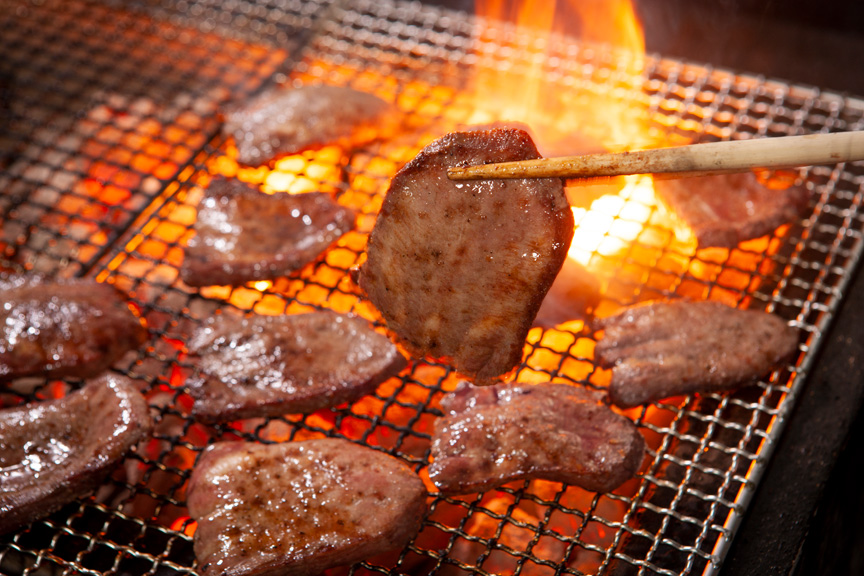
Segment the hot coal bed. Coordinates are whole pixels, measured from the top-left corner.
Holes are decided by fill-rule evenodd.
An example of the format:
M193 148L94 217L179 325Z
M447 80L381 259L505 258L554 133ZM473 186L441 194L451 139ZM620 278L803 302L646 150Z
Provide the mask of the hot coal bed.
M324 308L363 315L383 329L380 318L351 282L348 271L359 263L390 177L429 140L472 123L477 103L469 89L478 71L519 77L538 60L554 95L617 101L649 120L649 130L675 143L864 129L864 101L830 89L650 53L639 66L613 51L557 36L543 47L510 27L441 6L387 2L0 2L0 124L0 271L91 278L121 287L148 325L150 341L113 368L139 382L157 419L153 440L132 453L96 493L1 539L0 572L14 574L194 574L196 567L184 490L193 465L206 446L223 439L282 442L329 436L349 439L399 457L422 475L440 399L457 378L446 364L416 362L365 399L330 410L206 426L192 419L186 381L197 370L185 353L190 332L203 320L228 308L251 314L289 314ZM858 366L861 287L855 276L862 249L862 165L848 164L805 169L800 174L813 196L807 217L732 250L696 250L680 240L655 201L637 191L619 196L611 211L595 214L614 223L581 255L604 289L598 308L606 310L658 297L708 298L774 312L801 329L799 353L788 366L738 393L679 398L628 411L650 446L638 476L610 495L549 482L517 482L483 494L454 498L431 494L423 529L413 543L392 557L372 559L333 574L684 574L789 572L833 461L860 403ZM358 213L358 226L321 259L290 277L238 287L190 288L179 279L179 268L203 190L214 175L237 177L274 193L325 191ZM271 171L242 168L233 161L232 143L220 133L219 110L272 84L345 84L394 102L406 119L395 137L346 153L333 147L293 157ZM576 319L531 330L517 376L529 382L555 378L579 386L602 387L603 373L593 362L594 333ZM61 396L81 383L52 381L0 391L3 406Z

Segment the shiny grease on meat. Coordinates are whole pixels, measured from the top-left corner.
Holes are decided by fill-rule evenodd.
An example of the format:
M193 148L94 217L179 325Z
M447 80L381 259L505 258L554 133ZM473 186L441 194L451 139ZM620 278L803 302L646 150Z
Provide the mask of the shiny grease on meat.
M189 286L240 285L252 281L273 279L287 275L317 258L343 235L355 228L355 216L352 211L338 204L326 193L285 194L279 193L271 195L263 193L238 180L215 178L207 190L199 208L197 220L194 226L195 236L189 240L181 270L181 277Z
M129 351L139 348L147 340L147 331L139 319L131 310L123 293L111 285L85 279L49 280L34 276L16 275L0 278L0 384L24 377L42 376L53 378L71 377L88 378L98 375Z
M0 410L0 533L9 532L56 511L69 502L85 496L98 487L131 448L149 436L152 424L147 403L132 381L125 377L106 373L63 398L33 403Z
M633 422L614 412L603 403L601 394L565 384L531 384L511 383L478 388L463 381L457 389L442 400L443 417L437 421L433 438L429 477L444 494L456 494L483 491L514 480L536 478L572 484L597 492L611 492L636 473L644 457L645 442Z
M365 319L355 316L323 311L296 315L239 317L224 314L214 317L200 328L189 341L189 351L201 372L201 378L191 379L188 384L194 402L192 415L201 420L211 422L261 416L274 416L289 413L307 413L355 400L373 392L379 384L400 372L408 364L394 344L385 336L375 331Z
M331 567L354 563L372 556L403 547L418 533L426 507L426 491L422 480L402 462L387 454L340 439L331 438L269 445L238 442L223 442L210 446L199 459L189 483L187 501L190 514L198 523L194 539L195 553L204 576L283 576L317 574Z
M525 131L514 129L451 133L430 144L394 176L368 243L367 259L358 272L358 282L404 346L415 356L448 359L461 374L484 384L512 370L521 359L524 341L546 293L561 268L573 236L574 220L560 179L495 180L459 182L449 180L445 172L451 166L537 158L537 150Z
M225 114L223 132L234 138L238 151L238 162L252 166L271 164L280 157L333 144L348 149L388 136L398 126L399 114L395 107L374 95L346 87L336 86L316 85L296 88L281 86L270 89L247 102L229 109Z
M621 407L631 407L672 396L702 392L728 391L751 383L790 360L798 348L798 331L779 317L762 311L736 309L717 302L680 300L645 303L628 308L610 317L596 321L594 327L603 330L604 334L595 347L595 357L600 365L612 369L609 395L612 402Z

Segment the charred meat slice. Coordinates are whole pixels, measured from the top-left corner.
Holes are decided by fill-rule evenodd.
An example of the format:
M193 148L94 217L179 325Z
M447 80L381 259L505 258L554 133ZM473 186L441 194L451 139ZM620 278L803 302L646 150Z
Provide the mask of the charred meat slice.
M9 532L56 511L66 504L88 494L98 487L131 448L149 436L152 426L147 402L130 379L106 373L63 398L18 406L0 411L0 533Z
M379 333L363 318L324 311L297 315L240 318L223 314L210 320L190 339L189 350L197 359L203 377L189 381L190 392L194 399L193 414L199 419L210 422L289 413L306 413L356 400L374 391L378 384L400 372L406 365L406 360L389 339Z
M604 334L595 347L595 358L601 366L613 368L609 396L613 403L622 407L629 407L682 394L725 391L749 384L790 360L798 348L798 331L779 317L762 311L736 309L717 302L684 300L655 302L633 306L595 323L595 328L604 330Z
M805 213L809 200L809 192L802 186L797 185L782 189L772 189L763 185L752 172L655 181L656 192L666 206L691 228L697 239L698 247L734 247L743 241L760 237L772 232L779 226L795 221Z
M346 87L319 85L296 88L281 86L269 90L243 104L232 108L225 113L223 132L234 137L238 151L238 162L247 165L271 164L280 157L332 144L347 148L356 147L389 135L396 127L399 115L394 107L376 96Z
M211 184L202 201L195 226L196 235L189 240L181 272L182 280L191 286L240 285L250 281L274 279L288 274L314 260L344 234L356 226L353 212L337 203L326 193L287 194L281 193L270 195L260 192L240 181L217 178Z
M414 355L448 359L459 372L483 384L510 371L521 360L524 341L546 293L561 268L572 240L574 220L560 179L532 179L459 182L449 180L445 172L451 166L538 158L536 149L526 132L512 128L449 134L429 145L394 176L368 243L368 257L358 273L358 283L408 350Z
M267 445L238 442L224 442L209 446L196 465L189 483L187 503L190 514L198 523L193 546L203 575L257 576L317 574L331 567L353 563L377 554L404 547L418 532L426 506L426 490L420 478L399 460L383 453L339 439L318 439L284 444Z
M21 377L42 376L54 378L69 377L88 378L98 375L126 353L141 346L147 340L147 332L139 319L129 308L125 295L113 286L91 280L75 279L51 281L42 278L16 275L0 279L0 382L7 382Z
M636 426L628 419L614 412L605 405L600 394L564 384L502 384L486 387L475 387L464 382L441 401L445 414L436 424L431 453L433 460L429 468L430 479L444 494L457 494L487 490L512 480L538 478L576 485L592 491L605 492L613 490L636 473L644 457L645 443Z

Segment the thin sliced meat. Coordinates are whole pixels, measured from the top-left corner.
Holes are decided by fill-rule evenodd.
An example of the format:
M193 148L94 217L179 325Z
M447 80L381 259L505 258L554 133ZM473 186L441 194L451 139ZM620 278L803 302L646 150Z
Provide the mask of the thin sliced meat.
M56 511L68 503L87 495L99 486L130 449L150 435L152 424L147 403L132 381L125 377L106 373L63 398L18 406L0 411L0 533L9 532Z
M644 456L645 442L633 422L609 409L603 402L601 394L564 384L502 384L486 387L476 387L464 382L441 401L445 415L436 423L431 452L430 479L444 494L459 494L486 490L514 480L536 478L572 484L597 492L610 492L637 473Z
M238 180L217 178L212 181L201 203L194 229L196 234L188 241L180 276L189 286L240 285L252 281L274 279L288 274L315 260L343 235L355 227L355 217L352 211L338 204L326 193L287 194L281 193L270 195L261 192Z
M350 149L390 135L398 124L400 115L395 107L376 96L347 87L318 85L296 88L278 86L265 92L243 104L232 108L225 113L223 132L233 137L238 149L238 162L255 166L272 163L280 157L332 144Z
M732 390L749 384L789 361L798 349L798 331L779 317L762 311L736 309L717 302L680 300L651 302L627 308L613 316L596 321L595 328L604 330L604 334L595 347L595 358L600 365L612 369L609 395L612 402L621 407L630 407L672 396L703 392L715 392Z
M126 353L143 345L149 335L140 320L131 310L123 293L112 285L86 279L50 280L39 277L16 275L0 279L0 383L8 382L18 378L36 376L55 378L69 377L90 378L100 374Z
M769 188L761 184L753 172L739 173L711 176L675 179L659 179L655 181L655 190L665 205L694 232L699 248L712 247L733 248L743 241L761 237L772 232L781 225L791 223L804 215L808 206L809 192L802 186L797 185L782 189Z
M262 416L275 416L290 413L306 413L356 400L373 392L379 384L400 372L408 364L394 344L362 318L327 311L295 315L239 317L224 314L214 317L199 329L189 342L189 350L200 367L201 377L190 380L188 386L194 399L193 414L198 419L211 422Z
M269 445L237 442L218 443L208 448L197 463L189 483L187 501L190 514L198 523L194 541L195 553L204 576L301 576L317 574L331 567L354 563L372 556L404 547L418 532L426 507L426 490L421 479L402 462L384 453L339 439L320 439Z
M520 362L525 339L541 303L563 263L573 235L574 220L560 179L532 179L459 182L449 180L445 172L451 166L537 158L537 151L526 132L514 128L449 134L430 144L394 176L368 243L368 258L358 272L358 282L401 342L415 356L448 359L459 372L479 383L488 383L512 370Z

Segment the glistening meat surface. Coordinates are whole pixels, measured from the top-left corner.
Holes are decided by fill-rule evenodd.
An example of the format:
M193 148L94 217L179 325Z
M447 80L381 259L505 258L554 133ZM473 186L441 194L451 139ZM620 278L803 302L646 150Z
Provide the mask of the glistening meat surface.
M208 448L197 463L189 483L187 501L190 514L198 523L193 544L200 569L205 576L284 576L317 574L331 567L353 563L384 552L404 547L418 531L426 508L426 490L420 478L399 460L383 453L339 439L319 439L284 444L266 445L237 442L218 443Z
M543 299L565 260L573 234L573 217L560 179L535 179L458 182L449 180L445 172L451 166L537 158L536 147L525 132L514 128L449 134L430 144L394 176L368 243L368 257L358 273L358 283L406 348L414 355L448 359L461 374L485 384L513 369L521 360L524 341Z
M645 441L632 421L608 409L600 394L564 384L502 384L486 387L474 387L463 381L457 389L442 400L443 417L436 422L429 469L429 477L445 495L483 491L513 480L538 478L572 484L597 492L612 491L635 474L644 458Z
M730 390L753 383L756 379L779 367L793 356L798 346L798 331L780 318L762 311L736 309L717 302L680 300L653 302L630 307L610 317L596 321L595 328L604 330L604 334L595 347L595 358L602 366L613 368L609 396L613 403L622 407L630 407L676 395Z

